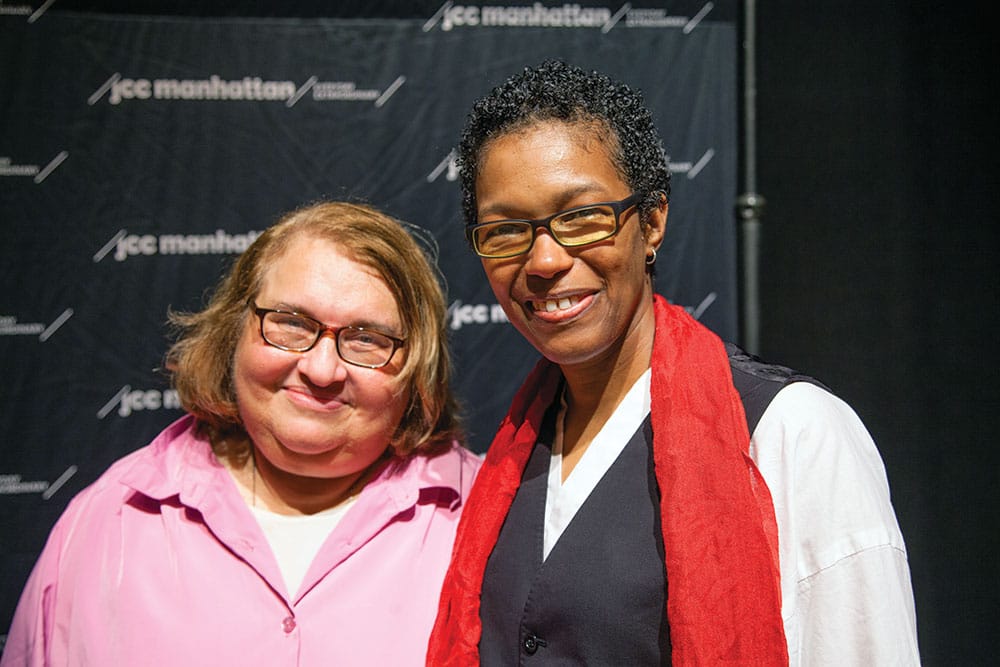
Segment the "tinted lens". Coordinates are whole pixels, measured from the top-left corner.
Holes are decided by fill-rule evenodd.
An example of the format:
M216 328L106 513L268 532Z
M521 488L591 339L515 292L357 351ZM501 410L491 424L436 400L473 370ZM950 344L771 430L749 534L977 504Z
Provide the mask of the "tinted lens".
M530 223L506 221L502 221L492 224L486 224L476 229L474 233L474 243L477 250L480 254L488 256L499 256L515 255L526 250L531 244L533 233L533 229Z
M340 329L338 340L338 350L342 358L347 362L365 366L381 366L387 363L393 354L395 347L393 340L386 336L377 332L358 328L348 328Z
M308 318L294 314L277 312L267 312L264 316L262 322L262 332L266 341L274 345L294 350L302 350L310 347L315 341L320 327L316 322Z
M616 218L613 208L606 206L597 206L569 211L553 219L550 224L551 231L561 244L567 246L577 246L595 242L611 236L616 232Z

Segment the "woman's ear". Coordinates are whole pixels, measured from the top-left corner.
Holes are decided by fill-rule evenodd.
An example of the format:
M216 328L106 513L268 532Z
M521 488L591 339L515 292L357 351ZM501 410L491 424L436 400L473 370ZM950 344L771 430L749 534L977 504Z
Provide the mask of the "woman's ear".
M650 211L645 228L645 237L648 247L653 250L657 250L662 243L665 233L668 211L668 202L666 194L661 191L656 193L659 198L656 207Z

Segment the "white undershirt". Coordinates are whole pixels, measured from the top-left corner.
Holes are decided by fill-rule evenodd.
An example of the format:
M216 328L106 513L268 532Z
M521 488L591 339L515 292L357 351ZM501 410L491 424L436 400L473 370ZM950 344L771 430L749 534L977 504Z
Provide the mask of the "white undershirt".
M556 424L556 431L550 463L547 488L543 544L543 561L547 558L556 543L577 512L612 465L650 412L650 388L651 372L648 368L636 381L591 442L565 481L562 478L563 427L566 405L562 402Z
M272 549L284 579L289 595L294 596L300 587L309 567L324 542L356 500L357 496L353 497L334 507L312 515L282 515L257 507L251 506L251 511L261 527Z

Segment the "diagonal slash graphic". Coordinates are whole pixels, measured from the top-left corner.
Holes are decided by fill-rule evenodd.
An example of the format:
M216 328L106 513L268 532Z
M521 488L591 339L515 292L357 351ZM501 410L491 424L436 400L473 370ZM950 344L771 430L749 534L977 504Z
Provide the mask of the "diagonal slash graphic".
M39 335L39 340L43 342L47 341L69 318L73 316L74 312L72 308L68 308Z
M67 159L69 155L68 151L61 151L56 157L37 174L35 175L34 180L35 184L39 184L45 180L61 163Z
M114 408L131 390L130 385L124 385L97 413L97 417L100 419L104 419Z
M54 0L48 0L40 6L37 10L30 15L28 19L28 23L33 23L40 18L43 13L56 1Z
M714 156L715 150L710 148L705 153L691 169L687 173L687 179L694 179L703 168L711 161Z
M113 85L119 81L121 77L120 73L116 72L88 98L87 103L91 106L97 103L106 92L111 89Z
M708 2L683 28L683 33L688 34L693 31L702 20L714 7L714 2Z
M114 237L93 256L93 262L96 263L101 261L111 250L115 248L119 240L125 237L127 233L125 229L121 229Z
M450 163L455 157L455 150L453 149L427 176L427 182L433 182L448 168Z
M42 493L43 500L49 500L71 477L75 475L78 470L77 465L71 465Z
M297 90L293 96L286 101L286 106L291 107L310 89L315 85L318 79L316 76L311 76L303 85L302 87Z
M631 3L626 3L602 26L601 31L603 34L607 34L631 8Z
M710 292L695 309L691 314L694 319L699 320L700 318L708 308L717 298L717 292Z
M382 94L374 103L377 108L382 107L391 96L405 83L406 79L405 75L400 75Z
M424 24L422 28L423 32L428 32L434 28L434 27L444 14L453 6L453 2L449 0L429 19Z

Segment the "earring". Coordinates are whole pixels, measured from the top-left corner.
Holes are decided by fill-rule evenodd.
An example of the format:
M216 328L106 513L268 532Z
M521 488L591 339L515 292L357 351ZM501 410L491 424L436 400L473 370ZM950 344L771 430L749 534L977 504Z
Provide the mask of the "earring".
M652 265L655 263L657 256L657 252L655 247L651 249L651 255L646 255L645 265Z

